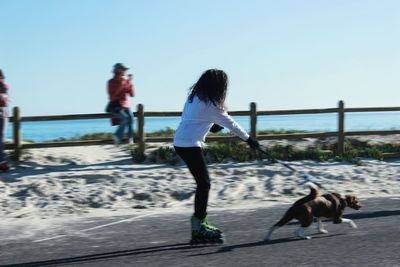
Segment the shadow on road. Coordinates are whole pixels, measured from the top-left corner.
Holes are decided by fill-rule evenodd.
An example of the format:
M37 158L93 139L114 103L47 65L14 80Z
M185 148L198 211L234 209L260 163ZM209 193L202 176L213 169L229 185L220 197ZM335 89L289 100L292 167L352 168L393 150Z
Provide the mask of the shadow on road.
M197 254L191 255L192 256L201 256L219 253L224 253L231 252L236 249L248 248L252 247L263 246L267 246L277 244L292 242L301 241L306 242L306 241L297 237L293 237L291 238L284 238L276 239L269 241L260 241L235 245L222 247L222 248L214 252ZM345 234L337 234L325 235L318 234L314 235L311 235L313 239L334 237L343 235Z
M372 218L381 217L396 216L400 215L400 210L385 210L381 211L377 211L365 213L356 213L348 214L344 216L345 218L354 219L361 219Z
M55 266L60 264L81 263L86 262L103 259L107 259L128 256L137 255L160 252L179 250L182 251L204 247L206 246L191 246L187 243L181 243L169 245L141 248L129 250L119 251L89 255L74 257L64 258L51 260L31 262L22 263L16 264L4 265L0 265L0 267L25 267L51 266Z
M342 217L355 220L360 219L378 218L380 217L399 216L400 214L400 210L381 210L383 211L365 212L358 212L347 214L346 214ZM297 225L301 224L297 221L293 221L291 222L290 222L286 225ZM332 219L323 219L323 221L332 221Z

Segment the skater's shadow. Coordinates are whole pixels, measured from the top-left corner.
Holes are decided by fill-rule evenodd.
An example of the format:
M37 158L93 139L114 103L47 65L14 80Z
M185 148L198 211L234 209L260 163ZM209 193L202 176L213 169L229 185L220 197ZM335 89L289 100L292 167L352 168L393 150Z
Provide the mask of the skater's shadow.
M183 251L205 247L203 245L195 246L191 246L187 243L181 243L169 245L157 246L149 247L127 250L110 252L95 254L80 256L50 260L20 263L18 264L0 265L0 267L26 267L53 266L57 266L61 264L81 264L93 261L106 260L121 257L142 255L143 254L150 254L159 252L174 251Z
M297 237L293 237L291 238L284 238L276 239L269 241L260 241L235 245L229 246L225 246L216 251L207 253L202 253L190 255L191 256L201 256L220 253L225 253L234 251L236 249L248 248L253 247L263 246L274 245L278 244L285 243L300 241L307 242ZM334 237L336 236L345 235L343 234L321 235L317 234L312 236L313 239L324 238Z
M201 256L214 254L231 252L236 249L240 249L245 248L263 246L270 245L274 244L291 242L295 241L299 241L302 239L297 239L285 238L283 239L277 239L272 241L266 242L268 241L260 241L235 245L229 246L225 246L217 250L217 251L205 253L201 253L190 255L191 256Z

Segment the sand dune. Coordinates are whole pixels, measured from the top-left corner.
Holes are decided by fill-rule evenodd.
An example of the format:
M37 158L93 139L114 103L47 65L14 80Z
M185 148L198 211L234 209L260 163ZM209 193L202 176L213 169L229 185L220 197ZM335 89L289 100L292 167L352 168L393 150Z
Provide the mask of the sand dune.
M99 216L107 214L121 214L139 211L169 208L192 210L195 187L194 180L184 165L173 166L158 164L141 164L133 163L124 146L94 146L87 147L32 149L25 154L21 166L9 173L0 174L0 213L2 217L11 219L20 218L31 219L67 216ZM271 165L267 160L243 163L211 164L209 168L212 184L209 205L210 209L252 206L264 206L279 203L290 203L309 192L301 185L303 181L299 174L294 174L278 164ZM363 198L371 197L400 195L400 160L386 162L368 159L363 159L364 165L358 166L348 163L330 162L298 161L290 163L302 173L309 174L328 190L344 194L353 192Z

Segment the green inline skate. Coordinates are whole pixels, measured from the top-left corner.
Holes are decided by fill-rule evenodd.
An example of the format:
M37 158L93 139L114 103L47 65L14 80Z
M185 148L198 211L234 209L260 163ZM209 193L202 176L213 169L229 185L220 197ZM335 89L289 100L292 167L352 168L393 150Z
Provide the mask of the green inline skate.
M221 230L220 230L216 227L209 224L208 221L208 216L206 216L202 219L199 219L193 215L191 218L191 223L192 229L190 245L203 244L222 244L224 241L223 235Z

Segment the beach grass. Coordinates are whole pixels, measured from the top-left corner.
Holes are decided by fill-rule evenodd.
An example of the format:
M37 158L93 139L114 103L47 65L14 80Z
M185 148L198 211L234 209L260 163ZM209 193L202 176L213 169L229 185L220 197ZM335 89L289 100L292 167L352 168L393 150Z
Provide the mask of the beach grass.
M400 145L396 144L392 144L372 145L367 142L361 142L356 139L349 139L345 141L345 153L340 156L337 150L337 143L326 144L315 147L309 147L301 149L292 144L284 145L276 145L264 148L274 157L279 160L291 161L302 160L312 160L322 162L330 160L334 160L340 162L349 162L358 165L363 165L362 158L371 158L379 160L384 160L384 153L396 153L400 152ZM242 162L267 159L265 156L249 148L245 142L237 141L231 142L210 142L204 150L205 157L208 163L223 163L233 161L238 162ZM160 147L151 151L149 155L150 162L165 163L174 165L181 161L171 147Z
M345 140L345 154L340 156L337 152L337 143L323 143L314 147L309 147L301 149L292 144L282 145L276 145L264 148L275 158L281 160L291 161L296 160L308 160L323 161L332 160L350 162L359 165L363 164L361 158L372 158L380 160L384 159L384 153L396 153L400 152L400 145L396 144L388 144L372 145L365 141L360 141L353 138ZM266 159L265 156L250 149L244 142L238 141L231 142L210 142L204 150L204 154L208 163L220 163L232 161L242 162ZM139 153L138 149L134 147L130 148L132 157L135 162L145 162L146 160L151 163L164 163L174 165L182 161L176 154L173 148L169 146L158 146L146 144L147 148L154 148L144 156ZM95 133L69 138L58 138L50 142L61 141L93 140L106 139L111 139L111 133ZM146 137L173 137L175 130L169 127L162 130L154 132L146 133ZM306 131L290 130L265 130L258 131L257 135L276 134L304 133ZM232 134L224 132L225 133L210 133L210 136L227 136Z
M329 147L325 146L324 149L311 147L304 149L297 148L293 145L276 145L264 149L268 152L275 158L279 160L291 161L302 160L312 160L320 162L331 160L342 162L349 162L358 165L362 165L362 158L372 158L382 160L384 153L400 152L400 145L367 145L363 146L352 144L351 141L346 141L345 152L343 156L339 156L337 151L335 143ZM208 163L224 163L232 161L239 162L253 161L266 159L265 156L251 149L243 142L236 141L231 142L211 142L204 150L204 155ZM172 147L159 147L149 153L148 157L150 162L164 163L174 165L181 162Z

